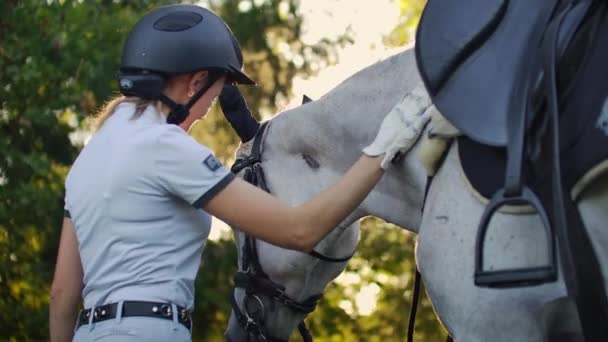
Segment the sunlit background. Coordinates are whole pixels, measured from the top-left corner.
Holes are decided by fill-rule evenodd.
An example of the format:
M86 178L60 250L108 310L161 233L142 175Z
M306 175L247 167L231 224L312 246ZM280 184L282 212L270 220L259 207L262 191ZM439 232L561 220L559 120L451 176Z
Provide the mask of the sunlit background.
M164 0L2 0L0 4L0 130L0 206L0 341L48 341L48 291L56 257L63 202L63 183L72 161L90 136L92 117L105 101L117 95L114 78L124 37L137 18L156 6L176 2ZM254 114L260 119L267 119L276 113L300 105L303 95L319 98L358 70L409 47L425 0L208 0L195 2L211 8L225 18L242 45L246 72L259 82L259 87L241 87ZM364 219L357 252L342 275L328 286L323 298L307 322L316 341L404 341L411 300L414 265L414 236L378 219ZM196 320L206 323L195 325L194 341L220 341L230 312L229 296L236 264L236 252L231 233L221 222L214 222L196 286ZM210 114L192 130L193 137L210 147L225 164L231 165L238 139L215 107ZM415 338L420 341L445 340L445 332L436 319L428 299L420 302ZM295 333L292 340L300 341Z

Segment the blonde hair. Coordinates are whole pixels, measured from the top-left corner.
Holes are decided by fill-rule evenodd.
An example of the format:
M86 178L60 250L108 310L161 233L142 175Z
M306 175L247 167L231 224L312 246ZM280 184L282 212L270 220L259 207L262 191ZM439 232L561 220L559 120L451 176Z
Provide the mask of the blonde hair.
M96 131L100 129L105 122L115 111L118 105L129 102L135 103L136 107L136 111L133 115L132 119L136 119L142 115L142 114L149 105L159 105L157 101L149 100L142 99L137 97L128 97L120 95L111 99L102 106L95 116L95 120L93 126L93 130Z

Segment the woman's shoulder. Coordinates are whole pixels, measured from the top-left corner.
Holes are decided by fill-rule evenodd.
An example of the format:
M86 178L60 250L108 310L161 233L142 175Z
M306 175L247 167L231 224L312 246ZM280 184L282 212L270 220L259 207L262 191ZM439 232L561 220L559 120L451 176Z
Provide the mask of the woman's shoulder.
M152 130L151 134L152 133L157 141L162 143L163 142L170 142L175 140L180 141L186 141L193 140L186 132L177 125L169 124L163 124L155 126Z
M165 124L155 128L154 136L158 150L170 152L175 151L176 153L190 151L197 153L210 153L210 149L197 141L186 132L178 126L170 124Z

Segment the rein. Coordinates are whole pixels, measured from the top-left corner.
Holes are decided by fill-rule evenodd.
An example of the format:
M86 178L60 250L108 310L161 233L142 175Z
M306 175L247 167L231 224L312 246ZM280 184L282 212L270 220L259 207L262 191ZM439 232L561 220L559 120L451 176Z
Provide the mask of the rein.
M241 262L243 271L238 271L234 276L235 288L245 289L242 311L237 302L234 291L231 299L233 311L240 325L247 334L259 341L287 341L268 335L264 322L265 316L265 307L260 295L269 297L294 311L305 314L309 314L315 309L316 305L322 294L313 295L303 301L294 300L286 294L285 287L271 280L269 276L265 273L259 261L257 249L256 239L246 233L242 250ZM254 137L251 154L245 158L237 159L231 169L235 175L244 170L243 179L265 191L271 193L266 181L262 164L262 158L263 144L266 130L269 125L269 121L261 124ZM326 256L313 250L308 254L320 260L328 262L346 262L352 257L354 253L346 257L336 258ZM298 329L305 342L310 342L314 339L303 321L298 324Z

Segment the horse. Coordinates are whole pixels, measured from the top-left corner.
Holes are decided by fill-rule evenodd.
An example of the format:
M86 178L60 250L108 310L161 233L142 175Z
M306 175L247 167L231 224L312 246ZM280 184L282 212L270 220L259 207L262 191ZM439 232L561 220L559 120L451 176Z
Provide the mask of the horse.
M338 179L361 154L361 149L372 141L383 118L407 92L420 83L411 54L409 50L358 72L319 99L280 113L267 122L268 126L263 135L261 162L269 192L293 206L304 202ZM310 309L314 309L314 301L327 285L343 271L349 258L355 251L359 235L359 219L371 215L381 218L413 232L417 232L421 217L421 207L426 176L424 168L414 158L404 158L402 163L388 172L360 206L318 244L314 250L325 259L294 251L280 248L260 240L256 240L257 257L263 270L274 283L284 286L284 294L298 302L312 301ZM267 335L279 340L287 340L307 314L304 310L296 310L265 295L260 295L264 310L263 322ZM226 332L227 338L232 341L246 340L246 335L235 312L243 309L244 290L236 287L234 295L238 308L232 312ZM242 249L246 245L244 236L237 227L233 227L239 253L239 270L244 273ZM241 145L236 157L250 155L251 143ZM395 192L396 187L404 190Z
M250 243L237 228L232 226L239 253L239 273L246 273L252 269L251 254L252 245L257 257L254 263L260 266L267 278L248 287L246 280L237 281L233 299L233 309L225 334L228 341L270 340L287 340L307 315L327 284L340 274L356 247L359 234L359 219L366 216L374 216L417 234L416 262L426 286L428 296L439 319L452 337L464 341L543 341L543 325L540 317L543 304L562 296L565 290L561 275L558 281L537 286L502 289L481 288L474 285L474 248L478 222L486 204L479 196L473 193L461 170L457 143L447 144L447 151L426 193L428 170L420 160L433 127L433 121L422 132L422 137L396 166L392 167L360 206L314 248L318 255L327 256L328 260L295 251L283 249L259 240ZM423 85L417 68L413 49L406 50L357 72L321 98L293 109L282 112L266 122L254 142L242 143L237 152L237 159L248 160L259 168L249 168L249 174L263 180L268 191L292 205L304 202L338 179L361 154L361 149L372 141L383 118L406 94L418 91ZM543 264L546 253L542 234L537 217L532 213L511 214L498 212L492 222L492 228L487 237L487 257L496 267ZM608 177L604 172L580 193L577 204L602 265L604 277L608 274L608 234L601 227L608 217ZM251 290L270 284L272 290L254 294ZM305 341L311 337L304 333Z

